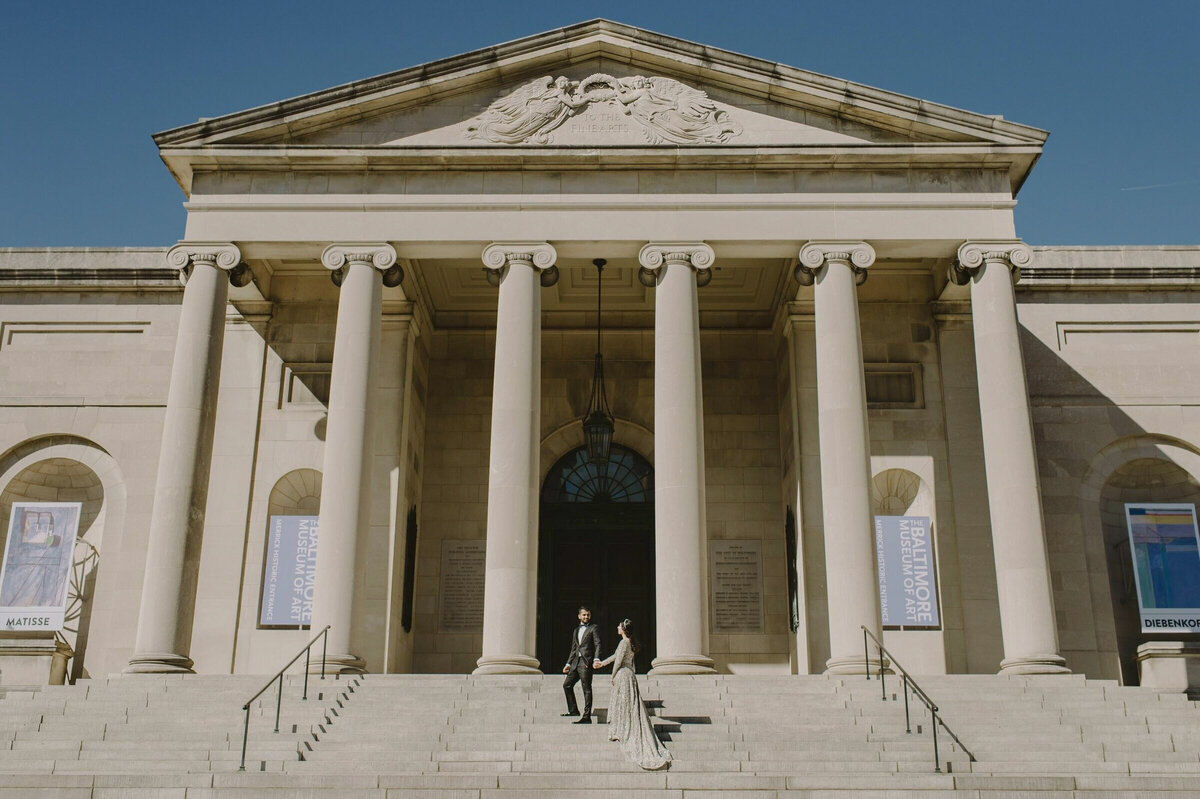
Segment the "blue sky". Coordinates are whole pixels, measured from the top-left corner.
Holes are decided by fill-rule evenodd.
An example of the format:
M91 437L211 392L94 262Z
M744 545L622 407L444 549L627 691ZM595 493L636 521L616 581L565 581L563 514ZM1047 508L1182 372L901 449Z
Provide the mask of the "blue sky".
M1052 133L1044 154L1018 197L1017 233L1033 244L1200 244L1200 2L1181 0L1133 3L1010 0L1002 3L800 0L788 2L465 2L268 2L211 0L202 3L64 2L31 3L8 0L0 24L0 246L169 245L184 234L183 196L157 156L150 134L209 116L217 116L601 16L659 32L1046 129Z

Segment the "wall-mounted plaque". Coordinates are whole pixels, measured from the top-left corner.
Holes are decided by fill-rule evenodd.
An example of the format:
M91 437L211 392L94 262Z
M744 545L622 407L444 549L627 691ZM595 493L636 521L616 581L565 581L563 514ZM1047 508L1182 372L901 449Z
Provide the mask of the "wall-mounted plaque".
M713 633L749 634L762 633L764 629L764 613L761 544L760 540L720 540L709 543L710 567L709 578L711 605L710 626Z
M483 623L485 569L485 541L447 539L442 542L439 577L438 624L440 632L461 633L477 633L482 631Z

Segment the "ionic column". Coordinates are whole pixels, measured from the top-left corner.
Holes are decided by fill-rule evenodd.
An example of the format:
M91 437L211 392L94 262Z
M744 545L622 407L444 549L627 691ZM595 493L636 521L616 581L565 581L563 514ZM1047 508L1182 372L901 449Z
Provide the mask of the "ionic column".
M134 653L125 673L191 673L193 663L179 640L178 631L186 545L189 533L202 535L212 448L229 283L244 286L251 280L248 267L241 263L240 249L231 244L183 243L169 250L168 262L178 269L185 286L163 428Z
M323 468L323 481L319 522L319 536L311 626L314 631L330 624L327 642L327 670L355 674L364 671L364 660L351 652L350 636L355 585L356 543L369 521L370 487L370 404L373 391L381 325L382 286L398 286L404 275L389 244L337 244L327 247L320 257L336 285L340 286Z
M875 260L874 248L863 242L833 242L810 242L801 249L796 275L803 284L814 285L817 388L820 457L830 642L830 657L826 664L828 673L861 673L877 661L873 651L869 663L864 661L862 625L881 637L870 499L870 450L864 374L856 285L866 281L866 270Z
M654 429L655 443L655 555L657 656L652 663L651 674L714 674L713 660L705 655L704 621L705 527L704 459L700 345L697 294L697 282L708 283L715 254L706 244L650 244L644 245L639 254L643 280L656 286L655 303Z
M1020 241L964 242L950 271L950 279L959 285L970 284L984 456L1004 651L1000 672L1010 674L1068 673L1064 658L1059 655L1049 564L1046 550L1029 401L1016 312L1014 286L1020 267L1031 263L1032 251Z
M534 657L536 628L538 500L540 441L540 288L557 282L556 251L547 243L494 243L485 249L483 259L490 283L499 287L490 448L485 571L483 649L474 674L538 674L539 661Z

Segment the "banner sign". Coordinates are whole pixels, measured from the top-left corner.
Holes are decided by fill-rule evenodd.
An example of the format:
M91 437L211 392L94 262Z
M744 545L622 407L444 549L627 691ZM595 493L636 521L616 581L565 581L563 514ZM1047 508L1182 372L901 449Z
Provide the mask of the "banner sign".
M1125 509L1143 633L1200 633L1200 540L1195 506L1191 504L1167 503L1126 503Z
M269 523L263 581L259 626L296 628L308 626L311 620L318 540L318 516L271 515Z
M940 627L936 577L930 521L929 517L875 516L875 530L878 583L882 626L905 629L936 629Z
M81 512L81 502L15 502L12 506L3 564L0 568L0 630L15 630L59 631L63 629L70 575Z

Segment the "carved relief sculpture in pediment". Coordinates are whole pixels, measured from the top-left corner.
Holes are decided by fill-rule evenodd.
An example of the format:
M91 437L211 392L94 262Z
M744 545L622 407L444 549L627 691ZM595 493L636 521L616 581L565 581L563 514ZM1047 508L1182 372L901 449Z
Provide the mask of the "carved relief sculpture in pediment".
M743 132L741 126L701 91L669 78L636 76L620 79L598 72L580 81L545 76L529 82L495 101L468 126L466 137L502 144L551 144L553 133L563 122L594 104L603 104L614 108L637 123L648 143L697 144L726 142Z

